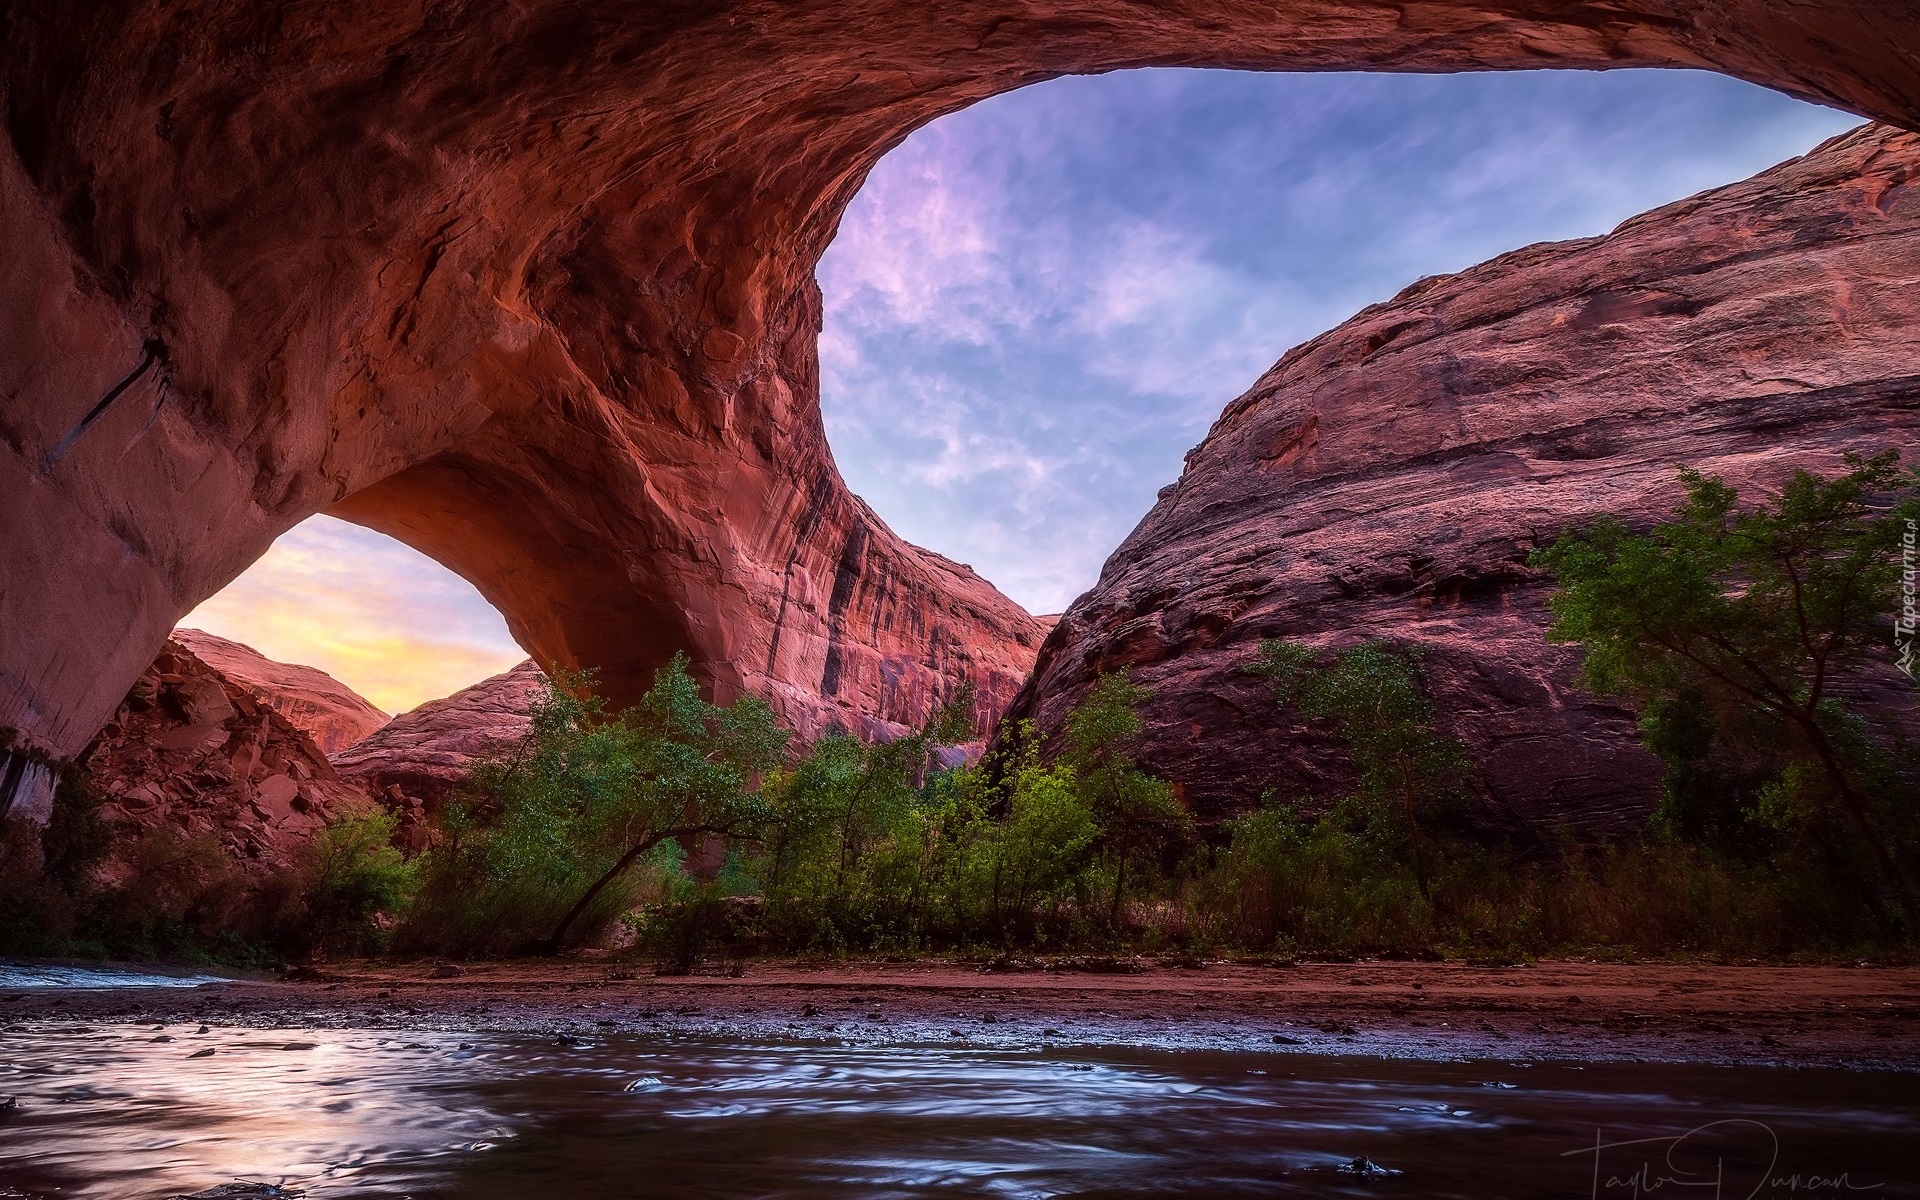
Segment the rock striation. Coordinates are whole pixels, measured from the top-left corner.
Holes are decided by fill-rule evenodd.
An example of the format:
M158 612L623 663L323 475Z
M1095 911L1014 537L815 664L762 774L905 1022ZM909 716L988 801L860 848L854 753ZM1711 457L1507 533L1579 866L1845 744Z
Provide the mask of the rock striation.
M537 664L528 661L444 698L428 702L395 717L381 729L330 759L342 777L359 782L391 804L431 804L457 784L476 758L507 752L528 732L530 711L547 677Z
M80 759L88 775L107 798L101 816L121 833L123 842L156 829L219 842L233 862L264 873L287 868L293 855L341 806L368 802L365 789L338 776L313 739L273 706L258 699L251 687L224 674L178 641L169 641Z
M313 667L275 662L248 646L200 630L174 629L171 639L230 682L246 689L258 702L267 705L311 737L322 752L330 756L364 739L390 721L389 716L327 673Z
M871 164L917 126L982 98L1057 75L1163 64L1285 70L1707 67L1898 123L1920 124L1920 10L1902 0L1650 0L1627 7L1576 0L1276 0L1031 0L744 0L728 4L478 0L460 5L14 0L0 19L0 230L0 607L0 725L15 730L15 756L70 757L89 742L178 621L304 517L325 510L397 535L473 581L541 664L597 667L616 700L635 697L668 654L684 650L717 699L764 693L804 732L832 720L912 723L963 678L993 707L1020 686L1040 636L1031 618L965 569L906 545L844 488L828 451L817 406L820 299L811 272Z
M1632 218L1607 236L1523 249L1453 276L1426 279L1289 353L1220 417L1184 469L1051 634L1015 711L1055 726L1098 673L1125 670L1153 689L1144 753L1208 817L1244 809L1265 791L1325 797L1341 785L1339 758L1319 736L1284 719L1245 668L1263 637L1289 637L1332 646L1374 636L1424 649L1437 710L1480 762L1488 800L1533 826L1602 830L1639 821L1654 800L1658 766L1637 744L1632 712L1573 688L1574 651L1543 642L1549 582L1526 565L1530 551L1568 525L1605 511L1651 523L1679 500L1678 463L1723 476L1751 497L1799 468L1835 469L1844 450L1920 449L1920 137L1869 125L1756 177ZM1887 705L1911 710L1911 683L1888 666L1870 686Z

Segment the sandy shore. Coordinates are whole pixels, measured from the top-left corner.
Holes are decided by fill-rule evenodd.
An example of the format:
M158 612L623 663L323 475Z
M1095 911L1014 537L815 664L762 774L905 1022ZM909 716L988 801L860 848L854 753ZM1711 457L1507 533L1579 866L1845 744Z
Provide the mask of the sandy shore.
M357 963L328 966L317 978L223 983L196 988L0 992L0 1024L25 1033L37 1022L202 1022L275 1027L434 1029L583 1038L611 1032L872 1044L939 1043L984 1045L1137 1046L1403 1057L1751 1064L1920 1070L1920 968L1630 965L1564 961L1501 969L1441 963L1151 966L1127 975L1068 969L981 969L961 963L932 961L906 964L750 962L741 973L656 978L643 968L590 962L472 965Z

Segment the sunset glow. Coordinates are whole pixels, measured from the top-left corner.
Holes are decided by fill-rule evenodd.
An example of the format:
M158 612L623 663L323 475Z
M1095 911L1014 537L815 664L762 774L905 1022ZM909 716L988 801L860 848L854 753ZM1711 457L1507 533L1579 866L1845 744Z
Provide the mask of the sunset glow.
M315 516L282 537L263 557L224 590L195 609L180 624L244 643L272 659L322 668L389 714L396 714L506 670L527 657L509 635L503 618L464 580L411 548L383 535L324 516Z

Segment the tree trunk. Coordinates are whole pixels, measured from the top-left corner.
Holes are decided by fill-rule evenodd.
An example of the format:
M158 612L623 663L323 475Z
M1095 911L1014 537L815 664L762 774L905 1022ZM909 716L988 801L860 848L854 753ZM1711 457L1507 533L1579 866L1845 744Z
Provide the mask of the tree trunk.
M639 856L673 834L667 833L652 836L634 845L610 868L598 878L561 919L550 935L533 943L529 948L531 953L549 956L557 953L570 926L583 914L602 891L633 865Z
M1409 835L1412 864L1417 886L1424 901L1432 907L1432 899L1425 862L1424 847L1416 814L1412 775L1402 762L1402 802Z
M1840 797L1844 809L1873 856L1892 884L1911 931L1920 930L1920 900L1916 899L1913 886L1874 826L1864 800L1855 789L1838 757L1814 717L1796 713L1796 722L1801 726Z

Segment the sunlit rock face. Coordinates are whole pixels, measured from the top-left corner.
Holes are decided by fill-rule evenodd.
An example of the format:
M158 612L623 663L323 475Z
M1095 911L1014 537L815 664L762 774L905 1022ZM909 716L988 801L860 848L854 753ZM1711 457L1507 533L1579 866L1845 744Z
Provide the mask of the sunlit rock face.
M390 803L435 802L463 779L478 758L508 756L529 730L531 710L541 693L547 677L531 660L442 699L430 701L396 717L378 732L331 757L341 776L361 782Z
M324 510L398 536L472 580L541 664L597 667L615 701L633 699L667 655L684 650L717 698L764 693L804 732L834 720L914 721L961 679L978 684L984 715L1018 688L1039 640L1034 620L968 571L905 544L844 488L827 449L818 409L816 262L870 166L917 125L983 97L1059 74L1158 64L1276 69L1705 66L1892 121L1920 124L1920 10L1896 0L1785 7L1770 0L1651 0L1630 10L1566 0L1072 2L809 0L613 4L575 0L488 0L448 5L20 0L4 9L5 144L0 155L0 576L0 718L35 754L73 755L106 720L177 621L305 516Z
M1680 500L1677 463L1723 476L1751 498L1800 467L1832 471L1845 451L1920 450L1920 192L1920 137L1870 125L1757 177L1635 217L1608 236L1526 248L1456 275L1424 280L1287 355L1222 415L1183 471L1052 633L1016 710L1054 726L1097 673L1125 669L1153 689L1145 754L1207 816L1243 810L1271 788L1281 797L1330 797L1344 782L1335 747L1279 713L1260 681L1245 674L1262 638L1287 636L1333 647L1376 636L1422 649L1440 722L1473 750L1489 801L1542 830L1616 828L1642 819L1655 799L1659 765L1638 746L1632 713L1574 689L1575 650L1545 643L1549 581L1526 565L1530 551L1568 525L1605 511L1650 523ZM1880 701L1911 708L1911 685L1887 664L1876 685Z
M323 753L330 755L353 745L387 724L390 718L370 702L323 671L313 667L275 662L246 645L194 629L175 629L171 639L233 683L247 690L256 700L271 707L312 738Z
M222 673L180 642L168 641L82 756L86 775L106 798L100 816L116 833L116 856L102 868L111 883L135 869L141 839L149 834L177 839L183 848L207 840L216 841L235 865L264 873L287 869L305 843L343 806L365 805L369 798L360 784L341 780L311 736L257 694L253 686Z

